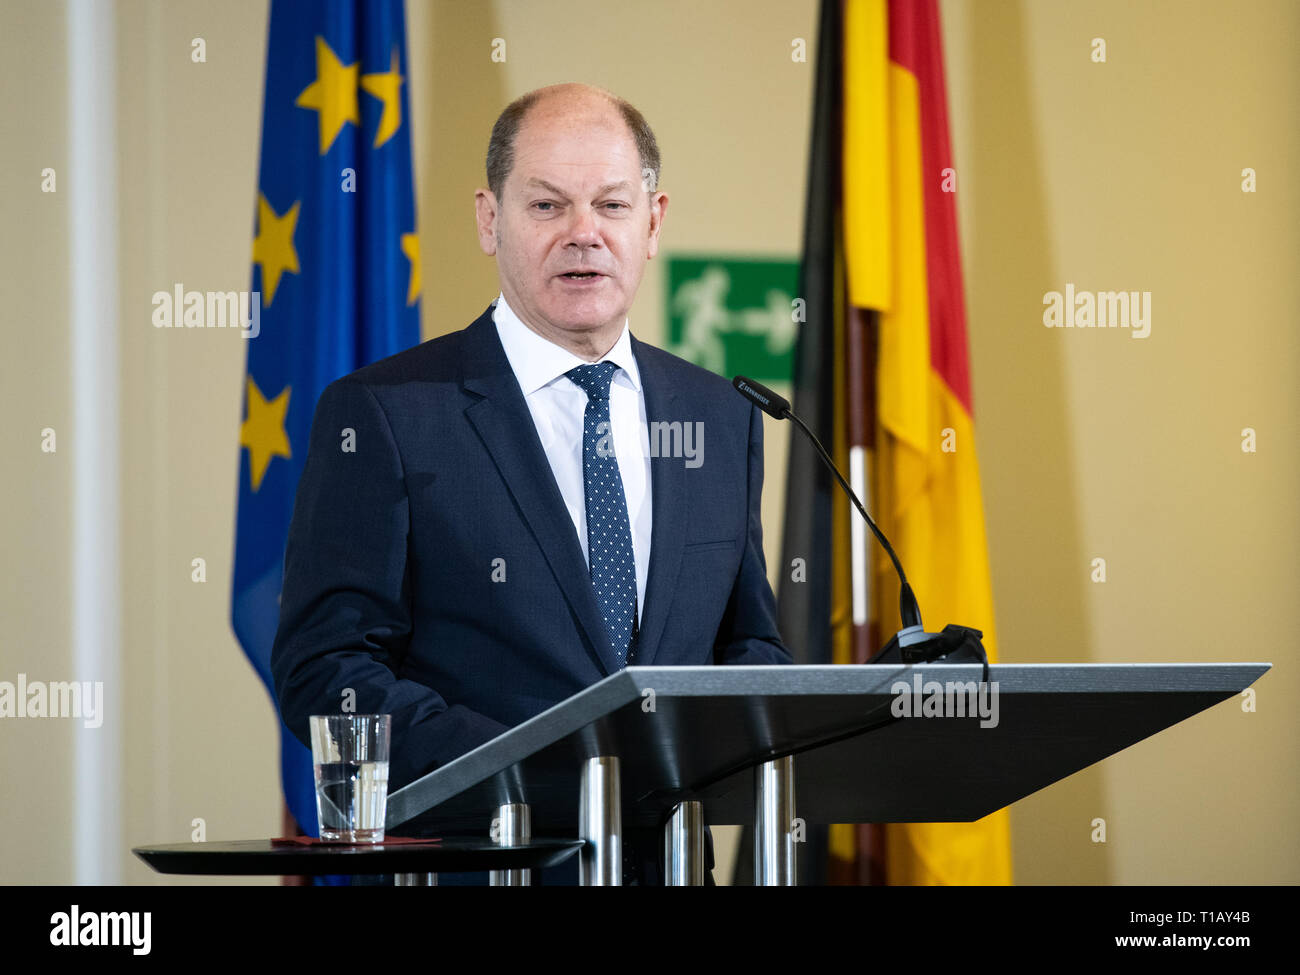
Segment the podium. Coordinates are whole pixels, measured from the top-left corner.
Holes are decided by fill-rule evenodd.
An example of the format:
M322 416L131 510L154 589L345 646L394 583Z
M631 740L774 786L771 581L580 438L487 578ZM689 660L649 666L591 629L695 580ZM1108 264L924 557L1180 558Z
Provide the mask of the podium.
M580 839L580 882L588 886L621 884L621 836L624 825L663 828L666 879L671 886L703 883L703 823L754 826L756 885L793 885L798 834L806 823L957 822L981 818L1241 692L1270 668L1268 663L1174 664L993 665L986 686L980 664L934 665L627 667L389 795L386 829L395 835L487 834L503 846L530 842L534 833ZM527 885L531 875L524 869L493 871L493 885Z

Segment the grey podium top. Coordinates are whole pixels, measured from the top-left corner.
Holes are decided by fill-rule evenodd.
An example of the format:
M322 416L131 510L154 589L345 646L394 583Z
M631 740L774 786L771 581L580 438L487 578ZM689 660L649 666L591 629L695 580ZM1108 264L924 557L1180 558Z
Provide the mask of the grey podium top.
M1266 663L993 665L988 688L979 689L981 666L974 664L815 666L627 667L390 795L386 825L396 836L487 831L500 803L530 803L533 834L576 834L580 771L586 758L604 755L620 758L624 826L658 826L675 803L688 799L703 800L706 822L715 825L753 823L753 768L765 761L793 753L797 811L807 823L974 821L1244 690L1272 666Z

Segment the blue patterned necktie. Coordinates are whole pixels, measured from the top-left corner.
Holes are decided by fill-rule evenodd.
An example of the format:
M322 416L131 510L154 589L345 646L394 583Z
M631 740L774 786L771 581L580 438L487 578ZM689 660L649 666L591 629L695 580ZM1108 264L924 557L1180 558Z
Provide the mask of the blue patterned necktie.
M583 470L590 574L597 602L606 623L610 647L622 666L626 666L632 656L637 627L637 578L631 532L621 475L614 449L610 418L609 399L611 380L618 367L612 361L578 366L565 374L587 393L583 437Z

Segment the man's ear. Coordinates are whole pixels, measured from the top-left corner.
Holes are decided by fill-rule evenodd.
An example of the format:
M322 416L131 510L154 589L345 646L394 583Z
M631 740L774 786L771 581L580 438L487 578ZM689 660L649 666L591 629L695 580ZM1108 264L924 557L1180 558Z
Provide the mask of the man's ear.
M650 213L649 236L647 247L647 255L648 259L656 256L658 249L659 236L668 203L668 195L663 192L657 192L650 197Z
M487 256L495 256L497 248L497 221L499 217L499 208L494 194L488 189L481 188L476 191L475 198L476 219L480 248Z

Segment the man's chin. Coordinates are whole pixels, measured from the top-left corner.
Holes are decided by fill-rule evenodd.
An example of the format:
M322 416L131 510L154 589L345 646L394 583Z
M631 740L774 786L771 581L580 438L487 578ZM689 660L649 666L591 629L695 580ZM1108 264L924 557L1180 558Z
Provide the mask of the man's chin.
M599 331L616 321L621 323L624 316L615 315L615 310L595 305L585 306L579 304L566 304L555 308L549 318L556 326L568 331L576 332Z

